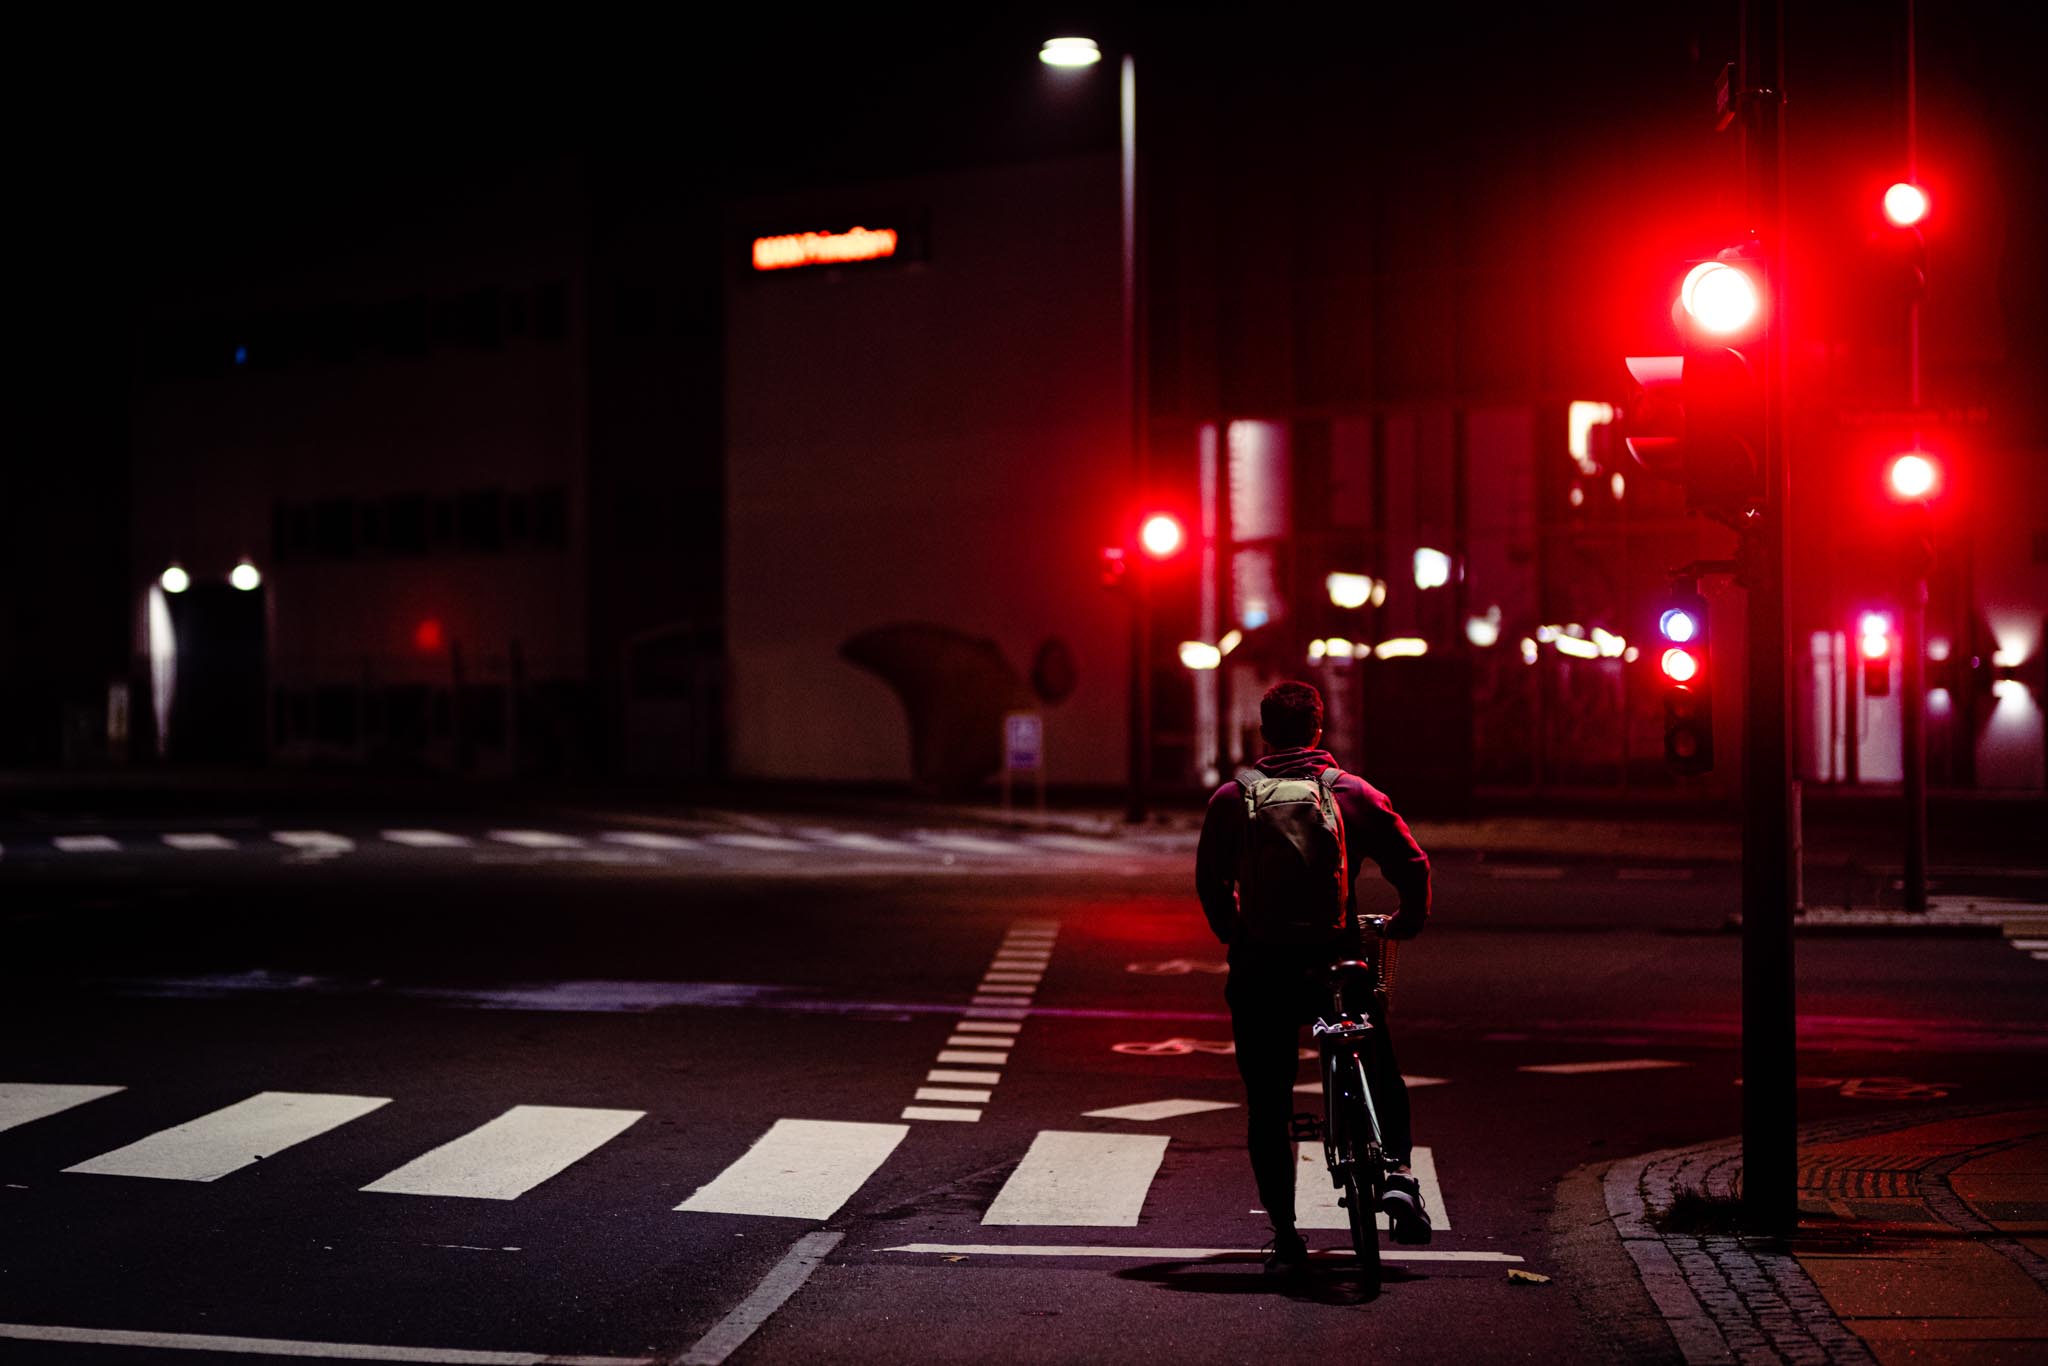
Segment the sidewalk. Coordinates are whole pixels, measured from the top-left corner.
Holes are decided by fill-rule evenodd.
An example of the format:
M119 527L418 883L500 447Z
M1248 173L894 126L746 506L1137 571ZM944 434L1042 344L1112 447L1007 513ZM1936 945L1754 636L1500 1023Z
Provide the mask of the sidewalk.
M2012 1363L2048 1361L2048 1105L1834 1122L1802 1129L1799 1149L1800 1229L1789 1250L1751 1247L1724 1227L1740 1186L1740 1144L1727 1142L1650 1154L1614 1164L1603 1176L1607 1214L1683 1361L1690 1363Z

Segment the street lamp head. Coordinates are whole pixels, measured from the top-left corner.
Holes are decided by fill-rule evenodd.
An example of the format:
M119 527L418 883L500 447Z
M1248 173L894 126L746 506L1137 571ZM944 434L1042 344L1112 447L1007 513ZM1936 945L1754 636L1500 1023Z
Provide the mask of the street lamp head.
M1091 66L1100 62L1102 54L1098 45L1093 39L1069 36L1051 38L1044 43L1039 54L1040 60L1048 65L1063 68L1077 68Z

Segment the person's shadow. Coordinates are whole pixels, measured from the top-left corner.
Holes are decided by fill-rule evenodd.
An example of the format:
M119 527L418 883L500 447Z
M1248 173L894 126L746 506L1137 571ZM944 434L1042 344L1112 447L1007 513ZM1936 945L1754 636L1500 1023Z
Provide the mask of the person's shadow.
M1206 1258L1152 1263L1117 1271L1118 1278L1153 1283L1173 1292L1227 1295L1276 1295L1304 1302L1337 1305L1369 1304L1379 1293L1361 1278L1356 1260L1348 1255L1325 1257L1313 1255L1307 1268L1295 1273L1266 1274L1261 1253L1228 1253ZM1385 1286L1427 1280L1420 1272L1382 1263L1382 1281Z

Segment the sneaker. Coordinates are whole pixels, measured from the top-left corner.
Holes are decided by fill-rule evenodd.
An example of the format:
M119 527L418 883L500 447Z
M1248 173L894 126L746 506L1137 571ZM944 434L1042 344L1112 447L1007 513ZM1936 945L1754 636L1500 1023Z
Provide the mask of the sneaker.
M1380 1204L1380 1209L1388 1215L1393 1241L1404 1245L1426 1245L1432 1240L1432 1227L1417 1181L1409 1174L1393 1173L1387 1177L1387 1187Z
M1297 1232L1277 1230L1272 1241L1272 1251L1265 1260L1264 1269L1268 1275L1287 1274L1297 1274L1307 1270L1309 1255L1305 1242Z

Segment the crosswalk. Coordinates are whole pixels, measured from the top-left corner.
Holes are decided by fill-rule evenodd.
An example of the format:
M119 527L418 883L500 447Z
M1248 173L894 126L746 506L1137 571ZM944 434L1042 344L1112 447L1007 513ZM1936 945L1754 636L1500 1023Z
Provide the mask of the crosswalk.
M267 1090L137 1137L57 1169L65 1177L196 1183L231 1181L260 1163L274 1173L302 1145L334 1145L356 1122L398 1104L388 1096ZM646 1117L637 1109L519 1104L440 1142L381 1175L345 1177L351 1195L516 1201L595 1155ZM1173 1216L1160 1208L1156 1181L1176 1138L1159 1132L1046 1129L1037 1130L979 1216L980 1225L994 1228L1156 1228ZM677 1213L826 1221L837 1217L901 1146L914 1127L908 1123L779 1117L674 1209ZM0 1132L35 1123L123 1093L126 1087L99 1083L0 1082ZM1298 1147L1297 1224L1305 1229L1343 1229L1348 1222L1324 1167L1320 1142ZM1452 1227L1433 1151L1418 1146L1412 1162L1439 1232ZM315 1170L348 1170L328 1146ZM1213 1142L1188 1151L1214 1152Z
M155 855L191 859L198 865L227 856L275 855L290 863L317 863L384 854L438 856L479 863L650 863L723 867L741 863L751 871L828 871L879 864L911 870L945 871L967 863L981 870L1041 871L1050 863L1065 868L1094 865L1111 871L1134 860L1184 856L1183 843L1149 836L1096 837L1049 831L893 829L886 833L805 824L783 825L756 819L743 826L698 822L676 829L545 827L442 828L406 825L366 829L244 829L231 822L222 828L129 829L25 835L9 833L0 839L0 860L47 860L66 866L86 866L98 859Z

